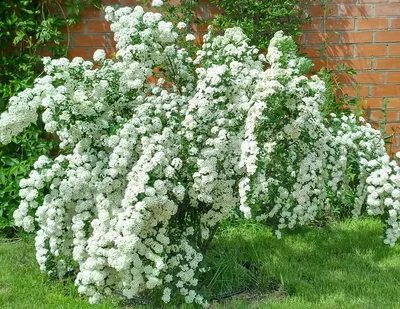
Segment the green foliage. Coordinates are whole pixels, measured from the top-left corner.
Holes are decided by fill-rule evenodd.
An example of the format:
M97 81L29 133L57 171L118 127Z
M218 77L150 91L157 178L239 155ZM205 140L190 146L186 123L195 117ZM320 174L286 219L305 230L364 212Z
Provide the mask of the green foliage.
M239 0L235 1L229 0L210 0L225 12L221 15L217 15L214 22L217 27L223 29L235 26L241 27L245 33L250 39L251 44L256 46L262 49L266 49L270 40L277 31L282 30L287 35L294 37L301 33L301 26L309 20L309 16L304 13L303 6L312 0L302 1L298 0Z
M387 98L383 100L383 103L380 109L382 113L383 117L382 118L378 120L378 130L380 131L382 138L385 142L386 148L387 146L388 151L390 151L392 144L393 137L396 135L396 131L394 130L391 132L386 132L386 126L388 122L387 117L387 110L389 102L389 98L388 100Z
M82 6L82 1L65 1L66 10L63 9L60 2L47 0L39 0L33 1L21 0L17 1L11 0L5 0L0 2L0 38L1 42L0 53L0 96L5 103L12 96L23 89L32 85L34 79L40 71L40 63L41 53L46 51L52 53L53 57L64 56L67 50L67 45L61 44L65 39L65 35L61 30L69 25L77 22L79 10Z
M363 108L360 104L360 97L351 97L347 94L343 93L342 89L344 85L337 79L338 73L346 76L349 78L357 73L352 69L339 64L335 70L331 70L324 67L318 73L319 76L325 83L327 91L326 90L324 103L321 107L320 110L323 115L327 117L332 113L334 113L338 115L345 114L347 115L351 113L355 114L357 116L362 116L364 112Z
M84 7L95 4L91 1L75 0L58 1L54 0L1 0L0 5L0 113L4 111L10 98L25 88L33 86L34 79L39 75L42 69L41 56L45 53L50 53L54 57L65 56L68 48L68 41L64 30L68 31L68 26L76 23L79 19L79 13ZM18 205L18 184L20 179L27 175L33 163L41 154L48 154L54 147L56 143L50 136L44 134L40 123L30 127L24 134L13 139L12 143L6 146L0 145L0 230L7 233L13 233L12 214Z
M358 116L362 116L364 111L359 103L360 101L358 97L350 97L342 92L343 85L337 78L338 74L343 74L350 78L352 76L357 73L353 69L340 65L334 70L328 69L324 66L318 73L319 77L325 82L326 88L324 104L320 105L320 110L326 119L327 126L331 128L336 132L342 129L340 123L330 122L330 114L334 114L339 116L346 115L353 113ZM349 182L346 187L342 204L335 204L330 208L331 213L322 213L318 218L316 222L319 225L324 226L337 219L348 218L352 216L351 211L353 207L356 196L355 188L357 188L359 181L358 177L356 177L359 172L359 157L356 153L350 152L347 157L348 161L346 172Z
M190 26L194 23L198 23L202 21L195 17L194 11L199 5L199 0L181 0L179 5L172 5L166 2L162 7L163 14L165 17L165 19L174 22L184 22L190 27L187 29L191 29Z
M0 210L0 229L7 234L12 234L13 230L12 225L12 215L14 211L18 206L19 202L18 191L19 193L19 181L28 174L31 169L33 164L39 155L49 154L50 150L56 147L56 140L52 139L48 134L40 133L43 131L36 125L32 124L24 133L13 139L12 143L0 148L0 199L1 203Z
M169 1L165 0L163 5L159 9L166 20L174 23L183 22L187 24L187 30L193 30L191 26L196 23L200 23L202 21L195 16L195 10L199 5L199 0L180 0L179 5L175 4L170 4ZM137 0L137 4L143 7L147 10L152 9L157 9L157 7L151 7L152 0Z

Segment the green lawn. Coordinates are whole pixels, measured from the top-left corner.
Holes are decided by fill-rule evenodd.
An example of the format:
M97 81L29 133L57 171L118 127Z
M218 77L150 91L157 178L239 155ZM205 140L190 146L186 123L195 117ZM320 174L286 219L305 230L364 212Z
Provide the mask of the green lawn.
M302 229L284 234L281 240L275 239L269 230L255 224L242 224L224 229L215 242L209 257L211 269L205 276L206 288L216 294L222 294L249 286L253 287L251 291L219 303L213 303L212 308L384 308L400 308L400 245L391 248L382 244L383 226L377 221L365 219L357 222L348 221L323 229ZM100 305L89 305L86 300L78 296L72 284L63 284L49 280L46 276L40 274L34 258L34 248L32 238L15 242L0 241L0 308L30 309L49 308L125 308L113 301Z

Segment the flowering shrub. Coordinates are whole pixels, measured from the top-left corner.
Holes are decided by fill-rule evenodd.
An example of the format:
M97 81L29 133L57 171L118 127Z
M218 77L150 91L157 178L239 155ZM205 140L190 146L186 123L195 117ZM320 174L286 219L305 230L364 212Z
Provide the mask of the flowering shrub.
M396 163L389 160L379 135L368 125L358 125L354 117L341 118L331 114L331 126L327 126L318 109L324 98L325 85L316 75L309 78L302 75L311 67L311 61L297 56L295 41L279 32L275 33L265 57L247 43L247 38L239 28L228 29L223 36L215 36L211 28L194 58L176 43L184 38L191 40L181 24L175 25L162 19L159 13L144 12L141 7L114 9L108 6L106 13L117 43L117 60L106 60L104 51L99 50L93 55L97 65L79 58L51 60L44 58L46 76L36 80L34 88L25 90L11 100L9 109L0 117L0 142L6 143L41 115L46 130L59 136L62 153L54 159L43 156L37 160L28 178L20 181L22 202L14 214L15 222L29 232L36 232L36 254L41 270L63 277L67 272L76 271L77 290L95 303L119 289L128 298L144 294L169 302L173 299L207 306L207 300L198 293L199 273L204 271L203 257L220 223L239 208L245 217L255 216L260 220L277 217L276 231L312 221L318 213L341 199L341 194L348 183L344 171L347 165L346 154L352 150L360 155L360 182L354 214L359 215L364 204L369 214L388 214L387 243L393 244L399 235L400 171ZM155 68L162 73L156 84L151 84L148 77L154 77ZM333 130L334 126L340 126L342 130Z

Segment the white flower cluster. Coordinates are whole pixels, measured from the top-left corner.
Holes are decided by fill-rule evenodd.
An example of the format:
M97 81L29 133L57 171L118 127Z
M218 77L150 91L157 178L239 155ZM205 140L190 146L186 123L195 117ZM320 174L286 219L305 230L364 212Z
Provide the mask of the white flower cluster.
M162 0L153 0L152 2L152 6L155 7L160 7L164 4Z
M339 118L333 114L331 116L334 124L330 127L330 131L333 137L332 141L333 147L340 152L340 158L341 164L335 164L339 166L332 175L330 184L337 192L334 203L341 203L340 199L344 199L346 190L350 189L355 192L355 198L352 212L355 219L361 214L364 205L368 214L374 216L379 215L383 215L387 217L386 222L388 226L386 233L386 238L384 242L393 246L400 236L400 168L397 162L393 160L387 155L384 142L379 131L375 130L369 124L359 125L355 116L352 115ZM359 169L354 177L358 178L357 187L351 188L350 180L343 176L345 169L349 165L353 167L357 166Z
M77 273L76 284L80 293L88 296L91 302L98 302L117 289L128 298L145 295L161 295L161 300L167 303L181 295L187 303L207 304L206 298L198 294L199 274L205 253L220 223L239 207L246 217L255 215L259 220L277 217L277 236L280 229L306 223L314 219L317 213L340 199L348 183L346 179L347 153L358 151L361 166L355 215L359 213L365 199L370 214L389 213L387 242L391 244L400 236L399 227L400 192L399 169L384 153L384 147L376 132L368 126L357 126L354 117L343 119L333 117L333 122L344 127L340 130L327 129L318 109L324 98L325 84L317 77L306 78L303 74L310 66L310 61L297 57L294 41L280 32L274 36L266 57L247 43L247 38L239 28L228 29L223 36L215 36L211 28L194 58L176 43L194 38L173 30L186 27L180 22L177 27L163 20L161 14L143 11L142 7L113 9L106 7L106 18L110 21L117 45L117 60L107 60L104 51L95 51L94 58L98 67L80 58L52 60L45 57L44 63L47 76L37 80L34 88L24 91L10 101L10 107L0 118L0 142L6 143L41 115L47 131L58 134L64 154L54 158L39 158L28 178L21 181L21 205L14 214L15 223L30 232L36 231L37 259L43 271L55 272L61 277L73 268ZM164 73L155 85L149 83L149 77L154 77L154 69ZM157 6L163 1L153 1Z
M325 162L330 149L328 144L329 136L319 112L319 106L323 101L325 89L325 85L318 77L314 76L309 79L302 75L311 65L307 60L297 57L293 42L281 33L277 33L270 43L267 56L271 67L261 74L254 89L254 93L250 100L250 106L245 125L245 138L241 145L242 151L240 158L239 166L246 167L246 176L241 179L239 186L241 201L241 207L248 216L253 209L257 219L262 220L278 216L277 228L281 229L287 227L292 228L297 224L304 224L314 219L319 209L324 208L326 203L325 183ZM290 49L284 50L279 46L286 44Z

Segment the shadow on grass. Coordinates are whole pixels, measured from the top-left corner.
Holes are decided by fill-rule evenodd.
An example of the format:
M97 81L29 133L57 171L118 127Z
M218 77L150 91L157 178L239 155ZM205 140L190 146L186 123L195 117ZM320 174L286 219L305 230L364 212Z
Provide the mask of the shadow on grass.
M209 276L204 280L213 283L206 286L218 293L225 293L231 290L237 290L244 286L252 286L265 295L264 303L295 303L306 305L334 306L338 305L346 307L369 306L395 306L400 298L400 254L399 245L392 248L383 244L383 226L377 221L367 219L356 222L348 221L334 225L329 229L300 229L286 233L281 240L277 240L270 231L256 224L240 226L225 232L216 240L208 258L211 267Z

